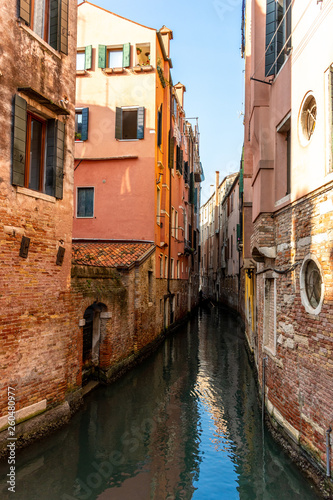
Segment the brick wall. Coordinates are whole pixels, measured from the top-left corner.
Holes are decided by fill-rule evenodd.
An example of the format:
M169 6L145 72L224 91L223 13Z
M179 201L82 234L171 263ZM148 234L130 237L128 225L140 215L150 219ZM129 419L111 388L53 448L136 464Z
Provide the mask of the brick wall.
M80 363L77 352L78 338L78 318L70 292L71 234L73 209L72 202L73 176L75 64L76 30L76 5L70 3L69 16L69 55L59 54L44 44L27 28L22 27L17 19L17 0L10 0L3 6L0 23L2 44L5 49L0 52L1 70L0 83L2 91L0 106L0 183L0 258L2 265L0 280L0 317L1 345L0 362L2 369L0 407L0 417L5 415L7 403L6 392L8 385L16 388L17 410L46 399L47 409L64 401L67 394L80 386ZM64 181L63 199L42 196L31 190L20 189L11 184L13 99L19 87L31 87L54 102L67 97L71 114L68 118L58 117L66 126L65 139ZM22 235L31 239L27 258L21 258L19 254ZM57 252L60 245L66 249L62 266L56 265ZM36 103L36 109L42 114L45 110L42 104ZM32 101L27 97L28 107Z
M333 377L332 349L333 343L333 278L333 238L331 229L333 220L333 204L332 185L311 195L276 214L275 219L275 226L277 257L274 261L266 259L265 263L257 264L259 273L268 267L280 270L286 270L294 263L296 268L283 274L273 273L276 284L276 355L267 352L266 389L269 402L280 414L275 418L287 428L289 423L293 428L289 433L317 460L324 466L326 461L325 454L325 431L332 424L333 404L333 395L332 391ZM308 254L312 254L318 261L325 288L324 300L319 314L310 314L302 304L300 284L301 263ZM259 380L261 380L261 366L264 317L264 290L266 273L257 274L258 290L257 312L258 310L257 324L259 363ZM266 232L259 240L267 236Z

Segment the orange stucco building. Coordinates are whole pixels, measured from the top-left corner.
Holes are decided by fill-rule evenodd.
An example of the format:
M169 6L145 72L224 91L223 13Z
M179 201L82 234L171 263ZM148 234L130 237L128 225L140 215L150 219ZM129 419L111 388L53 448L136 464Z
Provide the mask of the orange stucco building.
M165 328L184 315L196 303L198 292L198 265L196 256L198 247L198 211L202 170L199 154L199 135L197 125L193 128L186 119L183 105L185 86L181 84L173 85L171 74L170 42L173 36L172 31L164 26L159 30L149 28L105 10L88 2L78 5L76 113L73 240L78 243L88 240L95 242L149 242L155 246L155 262L154 277L158 280L152 304L155 309L157 329Z

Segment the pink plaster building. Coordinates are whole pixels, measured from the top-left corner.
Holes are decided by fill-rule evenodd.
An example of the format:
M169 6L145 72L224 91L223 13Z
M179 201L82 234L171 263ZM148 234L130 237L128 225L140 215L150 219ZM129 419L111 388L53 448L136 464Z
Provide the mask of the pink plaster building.
M308 2L284 0L247 0L246 5L245 57L246 63L245 88L244 183L244 195L247 202L244 218L252 229L252 235L244 233L246 333L256 364L268 414L273 425L289 440L315 461L330 476L331 459L327 459L326 432L330 433L333 409L331 354L333 345L332 307L333 299L332 223L333 219L332 125L332 99L333 49L331 29L333 21L333 3L327 0Z

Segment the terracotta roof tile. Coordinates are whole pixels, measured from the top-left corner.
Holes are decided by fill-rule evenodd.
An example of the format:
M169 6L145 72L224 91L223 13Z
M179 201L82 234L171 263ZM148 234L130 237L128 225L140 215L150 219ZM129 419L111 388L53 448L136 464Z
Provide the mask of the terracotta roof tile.
M124 268L129 268L139 260L148 252L154 248L154 244L150 243L128 242L109 242L73 241L72 250L72 263L76 265L102 267L110 267L115 268L119 267Z

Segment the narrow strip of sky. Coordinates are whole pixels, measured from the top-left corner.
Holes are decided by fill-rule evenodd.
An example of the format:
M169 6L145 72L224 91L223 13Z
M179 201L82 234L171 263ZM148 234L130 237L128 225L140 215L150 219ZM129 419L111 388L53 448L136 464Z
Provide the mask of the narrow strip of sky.
M139 2L132 0L124 0L120 2L112 0L96 0L91 2L119 15L155 29L160 29L164 24L173 31L174 38L171 43L171 56L173 64L172 75L174 83L181 81L186 87L184 108L188 117L199 117L200 143L200 154L206 180L202 184L202 203L206 201L210 195L210 185L215 183L215 171L220 170L220 180L231 173L239 170L243 140L243 98L244 62L241 58L240 50L241 42L241 10L242 0L211 0L207 1L191 0L170 0L166 2L150 0Z

